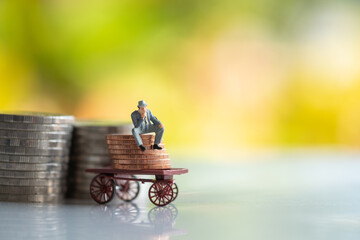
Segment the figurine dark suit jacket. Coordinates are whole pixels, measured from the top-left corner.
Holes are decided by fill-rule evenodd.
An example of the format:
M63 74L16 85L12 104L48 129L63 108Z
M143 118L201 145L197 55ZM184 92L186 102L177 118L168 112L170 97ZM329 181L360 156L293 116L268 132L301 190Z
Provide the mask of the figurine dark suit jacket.
M137 128L141 126L143 124L144 127L146 127L146 125L150 125L150 121L154 123L152 124L158 125L162 123L152 114L152 113L148 108L146 111L147 124L145 124L145 119L141 118L141 114L136 110L131 114L131 118L135 128Z
M143 145L142 138L141 140L140 134L150 133L151 132L155 132L155 139L154 144L160 144L164 131L164 127L160 128L159 126L161 123L151 112L148 108L146 111L146 115L145 119L141 118L141 114L136 110L137 111L132 112L131 116L134 126L132 130L133 135L135 139L135 141L138 146ZM153 124L150 123L151 120Z

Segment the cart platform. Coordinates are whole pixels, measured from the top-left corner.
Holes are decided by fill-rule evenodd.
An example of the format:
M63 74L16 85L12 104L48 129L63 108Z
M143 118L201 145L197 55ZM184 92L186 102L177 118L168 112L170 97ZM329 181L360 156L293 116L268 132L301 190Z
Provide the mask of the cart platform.
M184 168L154 169L132 170L117 169L110 167L106 167L102 168L93 168L85 169L86 172L98 174L92 179L90 186L90 194L94 201L100 204L108 203L112 200L115 194L121 199L128 202L134 200L138 195L140 190L140 186L139 182L144 183L149 182L153 183L150 188L148 193L150 201L157 206L164 206L175 200L179 191L178 187L173 178L173 176L188 173L188 169ZM155 175L155 179L136 178L135 175Z

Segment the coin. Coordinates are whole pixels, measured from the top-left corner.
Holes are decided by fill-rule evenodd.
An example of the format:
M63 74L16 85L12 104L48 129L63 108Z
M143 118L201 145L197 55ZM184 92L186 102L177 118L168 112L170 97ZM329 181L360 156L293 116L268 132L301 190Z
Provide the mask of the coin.
M132 127L132 124L128 122L109 121L103 120L89 120L84 119L80 120L77 120L74 124L75 128L79 130L85 129L88 131L96 131L94 132L103 131L109 131L116 130L117 133L122 133L126 131L131 131Z
M136 140L108 140L107 138L106 142L107 144L112 145L122 145L137 146L136 142L134 141ZM154 140L143 140L142 142L145 147L147 145L150 146L154 145ZM161 140L160 144L164 144L163 140L162 142Z
M2 192L2 194L6 193L11 194L49 194L62 193L66 190L65 189L64 187L51 187L47 186L43 187L33 186L12 186L0 185L0 195Z
M66 132L71 133L73 126L69 124L40 124L28 123L0 122L0 129L7 130L21 130L26 131L47 132L51 132L55 131Z
M34 140L38 139L51 140L70 140L72 135L66 132L60 132L56 131L52 132L35 132L27 131L29 132L23 131L22 131L10 130L12 131L0 129L0 138L6 138L25 139L34 139Z
M106 164L98 163L71 163L69 166L73 169L81 169L83 170L87 168L100 168L111 164L111 163L109 160Z
M37 164L17 163L6 163L0 162L0 169L5 170L9 170L28 171L47 171L66 170L68 166L66 165L68 164L53 163L41 164Z
M40 203L49 202L60 202L63 200L63 196L62 196L58 194L54 194L36 195L16 195L4 194L0 194L0 201L5 201L24 202L36 202Z
M139 146L138 146L135 144L129 145L113 144L108 144L108 146L107 146L109 150L115 149L120 150L140 150ZM153 150L153 146L152 145L148 145L144 144L143 145L146 149L147 150ZM160 147L164 148L164 144L159 144ZM147 153L150 151L145 151L142 153ZM158 151L160 150L155 150Z
M76 183L75 187L81 186L82 187L86 187L88 190L90 186L90 184L93 178L76 178L78 179L74 179L73 182Z
M70 161L70 164L75 163L90 163L88 164L97 163L102 165L105 164L110 163L110 157L109 155L105 156L100 155L96 156L92 155L82 155L78 156L72 156L72 161Z
M168 159L169 157L169 155L167 154L153 154L149 155L133 154L122 155L118 154L111 154L111 159L113 160L117 159L122 160L141 159L147 159L151 160L160 159Z
M84 182L82 181L90 182L96 175L93 173L88 173L83 170L82 171L83 173L82 174L78 174L74 176L72 176L71 181L76 182Z
M36 202L57 202L62 199L66 190L66 180L73 127L74 116L42 113L22 112L0 112L0 200L5 201Z
M122 169L126 170L126 169L130 170L134 170L151 169L166 169L171 168L171 165L169 164L162 164L158 165L154 164L128 164L130 165L124 164L113 164L112 167L116 169Z
M17 178L50 178L48 179L55 178L60 178L65 176L66 174L66 172L60 171L24 171L6 170L0 170L0 177Z
M69 115L65 115L49 113L29 112L0 112L0 121L3 122L12 122L27 123L48 124L58 124L56 123L63 124L72 124L74 121L74 117Z
M34 148L18 147L14 147L0 146L0 153L2 154L21 155L25 155L30 156L28 155L43 156L66 156L70 153L68 148L56 148L40 149Z
M71 157L69 163L70 168L69 171L68 182L69 190L67 195L73 197L79 197L79 192L86 191L86 198L90 198L89 189L90 183L95 175L91 173L84 172L86 168L102 168L105 166L111 166L111 161L107 146L106 139L106 134L131 134L131 125L127 123L111 123L99 121L83 121L74 123L73 138L71 149Z
M106 137L107 140L115 140L120 141L131 140L135 140L134 136L133 135L129 135L113 134L107 134ZM154 140L155 138L155 136L151 134L141 134L140 136L143 141L147 140L148 141Z
M158 164L156 165L165 164L170 164L170 159L164 159L146 160L141 159L127 160L120 160L114 159L111 161L115 164Z
M136 144L135 140L110 140L108 139L106 140L107 144L114 144L127 145L131 145ZM152 145L154 144L154 140L142 140L143 144L144 146L144 144L148 145Z
M42 163L62 163L66 164L69 160L69 156L36 156L18 155L14 155L0 154L0 162L22 163L31 163L35 164Z
M164 154L166 153L166 149L159 150L149 149L146 151L142 151L139 149L110 149L108 150L110 154L114 154L129 155L137 155L135 154L144 155L153 155Z
M5 185L10 186L8 185L19 186L59 186L64 185L66 181L65 178L44 179L33 179L5 178L0 178L0 185Z
M166 169L171 167L169 156L165 151L163 140L160 145L163 149L159 150L152 149L155 140L155 136L151 134L144 134L140 135L142 139L143 143L147 150L143 151L140 150L136 143L133 135L110 134L106 136L106 140L108 147L109 152L112 163L112 167L118 169L131 169L135 170L140 169Z
M78 192L72 192L69 194L69 198L70 197L77 199L91 199L90 191L89 189L86 193Z
M95 139L90 140L75 138L74 139L72 142L73 148L90 148L94 147L99 148L106 148L106 143L104 139L99 140Z
M81 147L75 148L74 147L72 151L74 154L85 155L83 154L90 155L108 155L109 153L107 148L87 148L83 146Z
M80 135L78 136L96 135L100 135L104 136L108 134L123 132L125 129L128 130L124 127L120 126L116 127L114 126L112 127L103 127L105 128L99 127L86 127L76 128L75 134ZM131 129L130 132L131 134Z
M20 147L31 147L40 149L55 148L53 147L69 148L71 143L70 141L60 140L39 140L23 139L19 139L3 138L1 139L0 140L0 145L5 146L10 146L15 147L13 146Z

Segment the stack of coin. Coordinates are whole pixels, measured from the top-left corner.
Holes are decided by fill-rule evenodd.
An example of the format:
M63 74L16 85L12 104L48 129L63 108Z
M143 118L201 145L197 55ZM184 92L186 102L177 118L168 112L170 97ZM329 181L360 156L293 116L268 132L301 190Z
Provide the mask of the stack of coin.
M90 198L89 189L90 183L95 174L85 172L85 168L99 168L111 165L111 162L105 139L106 134L116 133L127 134L131 133L132 125L128 123L109 122L99 121L79 121L74 124L73 139L69 166L68 185L68 193L67 195L69 198L86 199Z
M0 112L0 201L7 201L36 202L57 202L62 200L66 189L66 178L69 155L74 118L73 116L44 113L24 112Z
M112 162L112 167L118 169L140 170L145 169L164 169L171 168L169 156L166 152L163 142L158 146L163 147L163 150L152 149L153 143L154 145L155 136L151 134L144 134L140 135L143 142L143 146L148 150L142 151L137 146L133 135L110 134L106 136L108 148Z

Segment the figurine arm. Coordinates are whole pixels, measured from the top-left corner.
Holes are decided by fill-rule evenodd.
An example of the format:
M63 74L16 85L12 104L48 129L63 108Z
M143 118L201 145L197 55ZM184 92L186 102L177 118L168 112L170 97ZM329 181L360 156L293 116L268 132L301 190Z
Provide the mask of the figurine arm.
M150 120L153 122L155 122L153 123L158 125L162 123L154 116L150 110L149 111L150 115Z
M133 114L132 112L131 117L131 118L135 128L137 128L142 124L143 120L144 119L140 117L139 119L134 112Z

